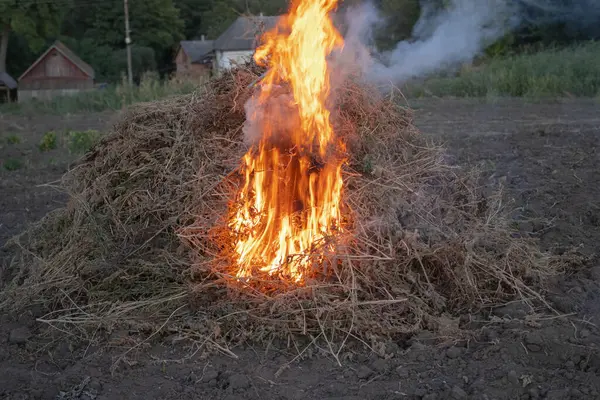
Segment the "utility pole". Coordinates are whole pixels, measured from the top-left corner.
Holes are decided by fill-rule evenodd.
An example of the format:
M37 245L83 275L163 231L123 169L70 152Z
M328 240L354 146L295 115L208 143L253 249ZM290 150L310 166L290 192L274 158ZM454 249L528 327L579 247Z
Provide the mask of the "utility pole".
M131 42L130 34L129 19L128 4L128 0L124 0L125 27L125 39L127 54L128 81L129 86L131 87L133 86L132 69Z

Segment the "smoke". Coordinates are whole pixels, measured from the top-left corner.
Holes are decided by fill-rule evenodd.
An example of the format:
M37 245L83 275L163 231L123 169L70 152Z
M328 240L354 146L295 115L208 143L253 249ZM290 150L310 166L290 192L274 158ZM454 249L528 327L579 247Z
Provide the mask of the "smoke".
M411 79L446 70L470 62L488 46L512 30L526 23L530 25L558 22L570 23L580 28L600 26L600 1L596 0L450 0L448 6L444 8L436 7L435 0L421 0L421 17L414 26L411 39L397 43L391 51L379 52L374 47L374 31L386 24L394 23L393 19L385 21L371 3L364 3L347 9L344 15L345 37L345 49L335 62L348 67L348 58L353 60L352 66L360 69L366 79L376 83L401 83Z
M266 136L271 137L271 143L284 142L290 137L292 132L300 125L298 111L292 95L282 88L273 86L271 94L267 99L261 99L258 91L244 104L246 119L242 128L244 136L244 145L251 146L256 144Z

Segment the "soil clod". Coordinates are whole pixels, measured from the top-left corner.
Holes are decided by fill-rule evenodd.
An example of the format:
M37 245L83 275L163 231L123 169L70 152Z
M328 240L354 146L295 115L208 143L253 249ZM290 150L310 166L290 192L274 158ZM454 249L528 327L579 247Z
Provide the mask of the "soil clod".
M245 375L241 374L234 374L229 377L228 381L229 387L233 390L245 389L249 387L250 386L250 382L249 378Z
M359 367L356 373L357 373L357 377L364 380L368 379L372 376L374 375L374 371L370 368L367 366L365 366L364 365Z
M451 398L457 400L466 399L468 395L467 394L462 388L458 386L454 386L451 391Z
M457 358L462 354L462 350L458 347L453 346L446 351L446 356L451 359L453 359Z
M13 329L10 333L9 338L9 342L13 344L16 344L21 345L27 343L27 341L31 338L32 334L30 330L26 327L18 327L20 328Z

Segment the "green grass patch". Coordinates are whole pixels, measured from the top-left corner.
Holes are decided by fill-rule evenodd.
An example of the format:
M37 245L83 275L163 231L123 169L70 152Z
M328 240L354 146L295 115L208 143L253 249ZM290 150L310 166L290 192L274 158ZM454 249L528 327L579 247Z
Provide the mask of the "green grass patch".
M22 162L20 160L16 159L7 159L3 164L4 169L8 171L14 171L22 168L23 166Z
M96 112L108 110L118 110L131 104L162 99L171 96L191 93L201 85L203 81L178 80L161 81L157 74L148 73L141 79L140 84L130 88L126 82L76 94L57 96L50 101L33 100L17 103L0 104L0 113L19 114L59 114Z
M446 77L432 77L419 84L408 84L404 89L407 94L414 97L424 96L485 97L491 98L500 96L521 97L535 99L553 97L600 97L600 42L592 42L562 49L551 49L533 53L527 53L501 58L493 58L477 67L463 69L456 76Z
M57 147L57 136L55 132L53 131L49 131L43 136L38 146L40 150L40 151L45 152L56 149Z
M12 134L6 137L6 143L15 145L16 144L20 144L21 142L21 137L15 134Z
M85 131L70 131L67 133L68 147L69 152L75 154L83 154L87 152L100 140L101 134L99 131L93 130L89 130Z

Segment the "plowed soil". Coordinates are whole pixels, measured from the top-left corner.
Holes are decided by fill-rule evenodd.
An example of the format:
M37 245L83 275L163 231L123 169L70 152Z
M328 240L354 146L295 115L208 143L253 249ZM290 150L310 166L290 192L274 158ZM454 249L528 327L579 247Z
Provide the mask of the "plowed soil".
M237 358L202 354L189 344L179 343L176 337L144 342L123 356L135 343L129 332L114 332L110 347L72 340L67 333L58 334L53 342L40 348L35 335L41 327L34 312L19 316L0 315L0 399L348 399L600 399L600 266L594 255L600 244L600 105L592 101L577 100L533 105L516 99L488 102L440 99L415 102L416 123L424 133L444 142L454 163L480 166L488 180L507 182L507 201L514 200L515 211L532 219L518 226L522 232L539 237L544 247L560 252L577 245L582 253L590 256L585 265L555 280L548 300L563 316L529 315L522 303L512 303L487 315L449 316L449 324L463 328L464 336L433 337L428 331L388 345L384 359L367 353L345 353L342 367L325 352L304 355L303 360L293 360L297 353L261 348L233 349ZM61 117L0 116L0 245L54 208L64 204L65 198L51 187L75 157L62 146L42 154L37 146L46 131L104 129L115 116L108 114Z

